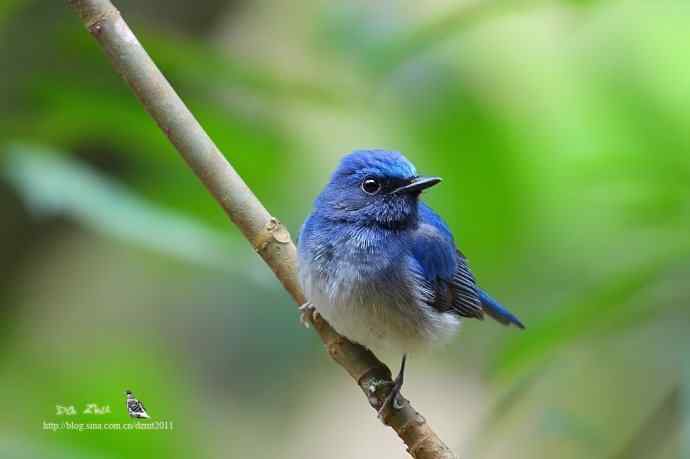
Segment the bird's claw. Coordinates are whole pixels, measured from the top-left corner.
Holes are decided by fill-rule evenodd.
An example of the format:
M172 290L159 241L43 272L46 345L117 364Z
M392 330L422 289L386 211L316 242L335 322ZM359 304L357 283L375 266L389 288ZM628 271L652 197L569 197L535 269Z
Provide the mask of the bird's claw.
M391 390L384 400L377 414L378 418L383 422L385 422L384 418L384 414L389 407L396 411L404 407L404 403L400 399L400 392L404 382L404 375L406 359L406 356L403 357L400 370L394 381Z
M394 380L393 386L390 392L384 400L382 404L377 413L378 419L385 423L385 412L390 408L394 410L400 410L404 405L400 399L400 395L401 385L399 385Z
M297 309L300 311L299 318L300 322L305 328L309 328L311 323L317 316L318 312L312 304L308 302L306 302Z

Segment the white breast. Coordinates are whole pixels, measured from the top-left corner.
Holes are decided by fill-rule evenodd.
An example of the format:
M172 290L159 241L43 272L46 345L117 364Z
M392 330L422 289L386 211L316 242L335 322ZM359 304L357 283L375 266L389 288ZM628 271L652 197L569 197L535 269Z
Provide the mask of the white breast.
M406 279L400 284L407 286L400 289L391 289L389 285L382 285L367 280L372 278L371 266L367 267L366 278L359 268L344 260L336 261L338 268L329 270L332 275L328 278L312 268L313 264L300 264L300 276L307 299L317 310L338 332L349 339L375 351L392 351L400 353L408 353L438 342L444 342L454 335L460 325L460 319L453 313L440 313L424 302L413 278ZM407 260L400 260L401 265Z

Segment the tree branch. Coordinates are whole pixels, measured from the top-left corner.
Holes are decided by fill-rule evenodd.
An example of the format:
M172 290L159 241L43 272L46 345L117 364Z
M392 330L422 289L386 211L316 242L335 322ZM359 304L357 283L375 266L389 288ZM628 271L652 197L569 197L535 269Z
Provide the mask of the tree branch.
M106 0L68 0L68 4L78 13L87 28L104 49L114 67L130 86L147 111L165 133L187 163L272 270L296 302L301 305L306 301L299 285L296 268L297 260L296 249L286 228L277 219L273 218L218 149L161 73L110 1ZM347 370L363 391L372 407L376 409L381 406L392 385L390 370L369 351L339 335L318 315L312 322L332 358ZM415 459L450 459L456 457L433 431L425 419L406 402L401 410L388 410L384 417L385 423L393 428L408 447L408 451Z

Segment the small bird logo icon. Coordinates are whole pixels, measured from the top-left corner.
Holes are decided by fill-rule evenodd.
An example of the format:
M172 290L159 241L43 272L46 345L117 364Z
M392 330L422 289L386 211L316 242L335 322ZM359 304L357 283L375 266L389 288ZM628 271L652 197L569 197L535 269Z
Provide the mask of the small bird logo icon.
M150 417L147 412L142 402L135 398L133 394L130 390L126 390L125 394L127 398L126 400L126 404L129 416L136 419L149 419Z

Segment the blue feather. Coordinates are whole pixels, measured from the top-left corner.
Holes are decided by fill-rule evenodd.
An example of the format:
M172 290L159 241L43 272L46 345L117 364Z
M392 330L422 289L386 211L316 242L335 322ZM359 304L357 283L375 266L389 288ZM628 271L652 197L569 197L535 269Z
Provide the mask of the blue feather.
M521 329L525 329L524 324L519 319L500 304L487 293L481 289L479 289L480 298L484 311L493 318L504 325L514 324Z
M416 260L422 268L424 276L428 281L433 282L438 278L447 281L452 281L457 267L455 245L453 238L444 221L427 206L420 202L419 207L419 229L412 233L411 248L412 253Z

